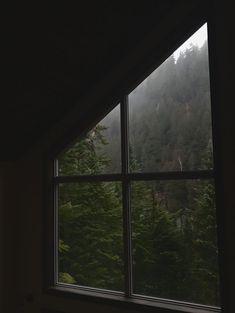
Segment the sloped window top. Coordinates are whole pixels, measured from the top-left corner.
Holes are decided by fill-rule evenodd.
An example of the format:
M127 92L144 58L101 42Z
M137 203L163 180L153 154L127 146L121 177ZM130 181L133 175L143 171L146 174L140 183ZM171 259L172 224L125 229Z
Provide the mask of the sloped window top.
M139 303L143 302L157 306L158 301L180 311L180 307L184 306L184 311L219 312L220 303L215 188L212 135L210 89L206 24L181 47L129 94L123 96L116 108L83 137L78 139L72 146L58 156L58 171L54 177L56 217L56 275L54 279L56 287L66 286L90 294L107 294L114 299L134 299Z
M121 156L120 125L120 107L119 105L114 109L101 121L94 127L82 138L78 140L66 151L59 156L58 161L58 175L92 175L114 173L121 173Z
M211 114L210 91L208 60L208 52L206 30L205 24L197 33L163 63L149 76L128 96L129 100L130 132L130 149L132 157L138 162L139 167L131 170L135 172L178 171L191 171L196 170L209 169L213 167L212 160L210 164L205 160L212 151Z

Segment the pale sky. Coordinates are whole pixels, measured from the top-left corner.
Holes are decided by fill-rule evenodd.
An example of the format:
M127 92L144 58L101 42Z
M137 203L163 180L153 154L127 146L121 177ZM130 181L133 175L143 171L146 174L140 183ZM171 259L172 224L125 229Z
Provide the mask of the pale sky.
M179 56L181 51L184 52L188 47L189 49L191 44L196 45L200 48L201 48L207 38L207 24L205 24L197 31L183 44L173 53L175 60L177 60Z

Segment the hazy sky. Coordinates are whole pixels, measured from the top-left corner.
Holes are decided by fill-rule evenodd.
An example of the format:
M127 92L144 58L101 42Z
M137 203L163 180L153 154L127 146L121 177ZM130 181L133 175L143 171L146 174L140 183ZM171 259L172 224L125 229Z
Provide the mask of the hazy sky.
M183 52L184 51L188 48L189 48L191 44L196 45L200 48L204 43L207 38L207 24L205 24L197 31L182 45L176 50L173 54L176 60L177 60L179 56L181 51Z

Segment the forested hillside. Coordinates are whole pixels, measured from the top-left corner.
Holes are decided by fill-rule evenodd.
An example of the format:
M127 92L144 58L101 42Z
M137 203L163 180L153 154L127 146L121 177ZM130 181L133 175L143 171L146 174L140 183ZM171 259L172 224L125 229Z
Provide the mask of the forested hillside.
M219 306L218 287L218 270L214 186L212 180L166 180L164 181L132 181L130 186L131 198L132 222L133 284L134 293L138 294ZM213 168L209 79L207 47L206 42L201 49L194 46L182 53L176 61L172 55L166 61L129 95L130 168L131 172L187 171ZM122 207L122 191L121 182L98 182L94 183L81 182L77 183L64 183L59 185L59 281L84 286L123 291L124 285ZM121 171L120 134L120 111L119 106L97 126L59 157L59 175L89 175L105 173L117 173Z
M205 154L212 152L210 91L208 61L208 54L207 41L205 44L199 49L195 45L183 53L182 52L176 62L173 55L169 58L142 83L129 95L130 137L132 157L137 161L140 166L139 171L143 172L160 171L173 171L206 169L204 162ZM107 149L110 158L116 155L116 150L117 144L120 140L120 131L118 127L113 125L119 120L117 116L119 111L117 109L104 119L103 124L108 127L106 136L109 142ZM112 160L110 172L120 170L120 159L115 162Z

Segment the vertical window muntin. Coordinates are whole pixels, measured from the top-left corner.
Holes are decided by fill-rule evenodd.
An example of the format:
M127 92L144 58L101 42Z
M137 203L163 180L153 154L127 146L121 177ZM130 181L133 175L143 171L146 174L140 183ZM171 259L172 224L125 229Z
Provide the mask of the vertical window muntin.
M124 253L124 269L125 287L123 291L114 293L122 293L129 297L136 297L149 299L153 297L136 293L133 290L133 262L132 239L132 223L131 200L131 184L138 181L168 181L173 180L177 181L188 180L214 180L214 168L203 170L175 170L170 172L166 171L136 172L131 171L129 167L129 139L129 106L128 102L129 98L129 94L123 97L120 102L120 120L121 142L121 172L112 174L104 174L65 176L58 176L58 170L55 170L54 182L55 190L55 201L56 211L58 215L58 187L60 184L85 182L95 183L93 182L118 182L122 184L122 192L123 196L122 200L123 206L123 231ZM107 291L105 288L97 288L90 286L83 286L78 285L79 288L92 290ZM56 283L61 284L58 280L58 263L57 261L56 270ZM153 299L157 299L158 297L154 295ZM183 302L183 300L176 300L175 301ZM58 252L56 258L58 261ZM112 294L113 290L109 290ZM75 286L72 283L71 286Z

